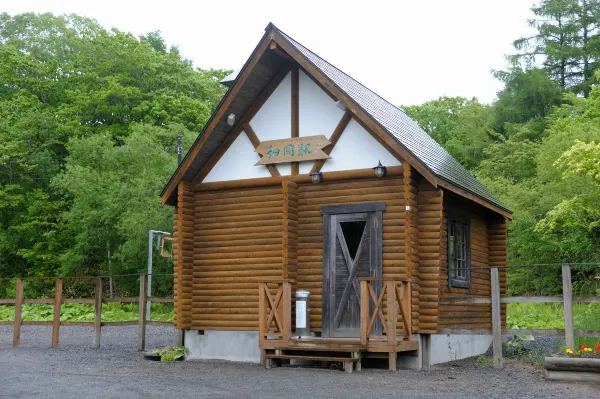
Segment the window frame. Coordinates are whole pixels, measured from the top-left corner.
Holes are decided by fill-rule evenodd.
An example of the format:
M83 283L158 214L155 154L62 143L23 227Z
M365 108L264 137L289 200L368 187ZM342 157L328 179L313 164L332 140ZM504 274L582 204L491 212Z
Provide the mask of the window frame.
M458 214L449 210L447 213L447 253L448 275L448 282L449 288L464 288L471 289L472 285L471 278L471 222L470 218L462 214ZM459 226L463 226L464 236L464 267L459 267L460 258L451 254L458 254L458 246L460 243L456 238L456 233L454 233L454 239L450 240L452 231L456 232ZM463 269L466 275L462 276L458 275ZM453 252L451 247L454 243Z

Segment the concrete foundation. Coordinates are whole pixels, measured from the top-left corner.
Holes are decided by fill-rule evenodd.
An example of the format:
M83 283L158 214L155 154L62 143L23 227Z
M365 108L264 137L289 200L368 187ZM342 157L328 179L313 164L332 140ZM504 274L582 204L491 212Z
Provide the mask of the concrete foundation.
M423 354L428 357L425 364L432 365L457 360L479 355L485 353L492 343L492 335L471 335L449 334L435 334L428 337L429 341L426 346L427 352Z
M254 331L205 331L203 335L199 335L197 330L185 330L185 337L186 360L193 360L216 359L255 363L260 363L260 352L258 344L258 333Z

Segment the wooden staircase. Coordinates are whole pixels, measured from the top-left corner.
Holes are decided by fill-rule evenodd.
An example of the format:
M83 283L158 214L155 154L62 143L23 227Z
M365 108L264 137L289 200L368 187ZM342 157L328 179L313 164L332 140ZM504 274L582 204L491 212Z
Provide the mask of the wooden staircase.
M292 348L290 349L267 349L263 351L264 357L262 362L267 369L289 363L290 360L327 362L338 363L342 363L345 372L350 373L355 370L361 371L361 351L349 351L327 350L316 351L313 349L307 349Z

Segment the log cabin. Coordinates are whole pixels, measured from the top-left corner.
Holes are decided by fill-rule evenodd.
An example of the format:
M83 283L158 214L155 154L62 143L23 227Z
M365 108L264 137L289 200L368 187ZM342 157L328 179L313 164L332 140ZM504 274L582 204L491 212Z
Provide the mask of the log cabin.
M229 89L161 194L162 203L173 206L175 326L182 330L188 359L220 359L260 362L267 366L294 359L342 361L347 370L360 369L361 359L370 357L387 359L390 369L403 366L415 368L483 353L490 345L491 335L470 333L492 328L490 304L463 306L455 298L490 295L490 266L505 266L509 209L401 110L288 36L271 23L243 67L222 81ZM506 290L506 276L501 271L501 290Z

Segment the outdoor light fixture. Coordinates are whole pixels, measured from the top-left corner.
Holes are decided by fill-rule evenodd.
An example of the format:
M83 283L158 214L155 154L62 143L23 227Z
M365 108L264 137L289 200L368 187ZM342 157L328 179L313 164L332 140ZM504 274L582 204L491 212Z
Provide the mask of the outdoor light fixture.
M318 183L322 182L323 178L323 176L321 172L312 172L314 173L310 173L311 178L313 183Z
M381 178L379 177L384 177L386 174L387 168L380 163L382 162L379 161L377 166L373 167L374 173L375 176Z
M227 123L229 126L233 126L235 123L236 115L233 113L232 113L228 115L227 119Z
M346 105L341 101L339 99L336 103L337 108L338 108L343 111L346 111L347 109Z

